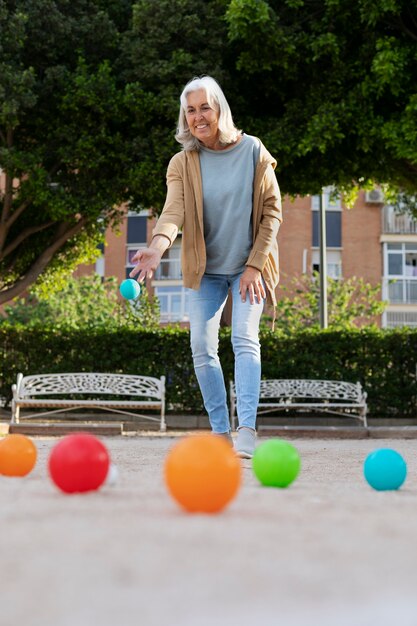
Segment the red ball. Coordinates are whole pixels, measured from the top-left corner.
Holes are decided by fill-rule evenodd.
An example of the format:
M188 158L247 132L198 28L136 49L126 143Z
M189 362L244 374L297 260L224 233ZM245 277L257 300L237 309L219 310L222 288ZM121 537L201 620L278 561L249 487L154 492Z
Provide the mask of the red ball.
M91 434L80 433L67 436L54 446L49 457L48 467L51 478L58 488L66 493L85 492L96 490L105 482L108 473L110 462L109 454L104 444Z

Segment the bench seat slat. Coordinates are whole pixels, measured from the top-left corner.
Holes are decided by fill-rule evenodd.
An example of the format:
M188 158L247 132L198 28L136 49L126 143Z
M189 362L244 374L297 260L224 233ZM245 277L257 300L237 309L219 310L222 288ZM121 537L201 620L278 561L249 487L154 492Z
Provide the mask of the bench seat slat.
M59 406L66 407L64 406L72 407L77 406L81 407L98 406L141 408L161 408L161 402L151 401L123 401L83 400L82 399L76 400L63 400L41 399L25 399L19 401L19 406L23 408L26 407L38 407Z

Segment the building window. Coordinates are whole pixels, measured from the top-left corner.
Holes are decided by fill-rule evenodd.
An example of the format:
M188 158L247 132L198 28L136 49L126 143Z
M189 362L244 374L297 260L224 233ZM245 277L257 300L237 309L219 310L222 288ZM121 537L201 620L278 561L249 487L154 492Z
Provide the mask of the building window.
M327 274L329 278L338 279L342 278L342 269L341 250L326 250L327 262ZM320 252L317 250L312 250L312 272L320 272Z
M323 195L324 205L326 211L342 211L341 195L330 191L326 191ZM320 195L316 195L312 197L312 202L311 207L313 211L319 211L320 205Z
M328 193L323 194L324 204L326 211L326 243L328 247L338 248L342 245L341 222L342 209L340 196L333 196ZM319 247L320 230L319 219L319 203L320 199L319 196L312 196L312 230L313 236L312 247Z
M125 275L129 279L129 275L135 264L133 262L133 258L139 249L147 247L147 237L148 215L148 211L140 211L140 213L129 211L127 218L127 239L126 252Z
M95 273L102 278L104 278L105 274L105 258L103 254L96 259L95 266Z
M133 244L126 247L126 266L125 272L126 278L129 278L129 275L135 264L133 261L133 258L140 248L146 248L146 244Z
M147 243L147 229L148 219L146 215L140 215L128 213L127 236L127 244L142 243Z
M160 315L161 322L188 321L189 319L188 291L180 285L173 285L171 286L154 286L155 294L159 300L160 308Z
M341 247L341 211L326 211L326 242L328 247ZM312 213L313 227L312 229L313 235L312 247L319 247L320 236L319 217L319 211L313 211Z
M392 304L417 304L417 242L413 243L384 243L384 289L383 298L388 300Z
M167 249L163 256L159 265L155 273L155 280L181 280L182 276L181 269L181 243L177 244L174 242L173 246Z
M97 247L100 251L100 256L96 258L95 269L95 273L101 277L103 279L104 279L105 273L105 263L104 248L104 244L102 243L97 246Z

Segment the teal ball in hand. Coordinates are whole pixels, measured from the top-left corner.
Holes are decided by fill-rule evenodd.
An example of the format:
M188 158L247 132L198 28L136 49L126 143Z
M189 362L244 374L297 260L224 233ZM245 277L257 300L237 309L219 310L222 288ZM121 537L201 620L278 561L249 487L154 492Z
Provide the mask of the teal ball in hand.
M379 491L388 490L395 490L399 489L406 479L407 471L407 466L402 456L397 451L387 448L381 448L368 455L364 464L364 475L366 480L370 486Z
M136 280L132 279L126 279L121 283L120 288L120 292L123 297L128 300L137 298L140 293L140 285Z
M270 439L257 447L252 460L254 474L263 485L284 488L288 486L295 480L299 473L301 465L300 457L296 448L286 441L278 439Z

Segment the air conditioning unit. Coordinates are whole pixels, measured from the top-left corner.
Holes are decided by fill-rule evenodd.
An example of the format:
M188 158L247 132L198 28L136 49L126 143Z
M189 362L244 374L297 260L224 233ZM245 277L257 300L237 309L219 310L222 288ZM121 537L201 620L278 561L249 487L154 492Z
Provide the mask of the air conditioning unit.
M383 203L384 201L384 194L382 190L380 189L372 189L374 190L366 191L365 194L365 202L368 203Z

